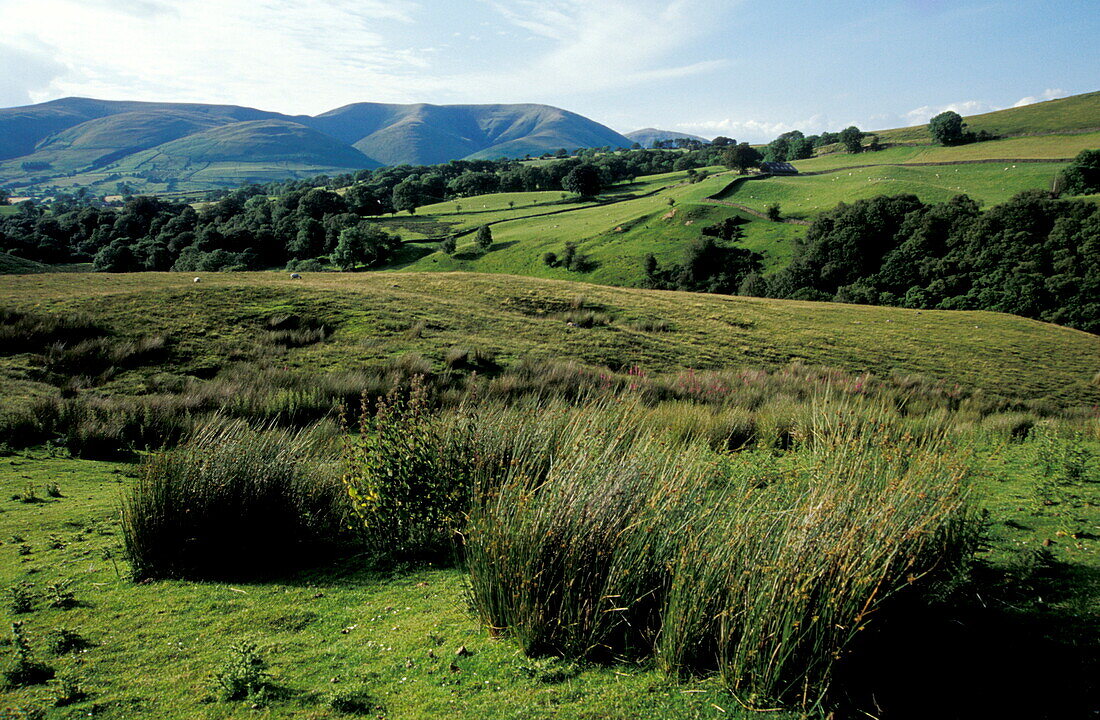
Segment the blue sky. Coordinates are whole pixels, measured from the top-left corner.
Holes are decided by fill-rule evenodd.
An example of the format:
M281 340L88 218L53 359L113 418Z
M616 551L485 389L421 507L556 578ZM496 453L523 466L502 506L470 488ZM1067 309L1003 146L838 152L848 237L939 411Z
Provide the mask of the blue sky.
M357 101L456 103L539 102L574 110L623 132L649 126L758 142L795 127L811 133L856 124L867 130L915 124L948 107L967 115L1100 88L1100 0L959 0L671 0L93 0L0 0L0 107L16 106L72 95L116 99L232 103L283 112L313 114Z

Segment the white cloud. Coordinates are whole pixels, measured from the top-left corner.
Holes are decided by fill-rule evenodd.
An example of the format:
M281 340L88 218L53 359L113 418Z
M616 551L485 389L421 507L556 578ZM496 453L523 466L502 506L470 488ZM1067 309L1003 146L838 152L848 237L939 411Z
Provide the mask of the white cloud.
M33 102L34 96L49 87L54 80L66 72L66 67L52 59L53 49L25 40L22 47L0 44L0 68L16 68L16 72L4 71L0 73L0 107L25 105Z
M126 5L102 0L37 0L33 4L18 0L0 0L0 26L56 48L53 61L66 69L30 93L34 101L72 95L130 99L241 103L286 112L317 112L356 100L408 101L439 84L423 71L431 64L416 47L403 48L387 42L386 26L404 26L414 21L419 4L405 0L181 0L171 4L157 0L144 0Z
M1022 98L1012 105L1012 107L1020 107L1036 103L1059 98L1066 96L1068 93L1061 89L1047 89L1038 96L1029 96Z
M566 93L595 93L710 72L725 64L725 60L711 59L686 63L671 61L671 57L686 48L697 33L700 18L706 17L707 6L714 7L714 0L677 0L662 2L655 0L517 0L507 3L496 0L483 0L508 22L530 33L533 46L539 51L513 70L496 68L490 73L453 78L459 86L490 88L494 93L513 93L518 89L528 92L534 88L547 95Z
M816 134L826 130L835 131L852 123L835 126L823 115L818 114L797 122L774 122L755 120L737 120L730 118L715 120L702 120L677 123L676 129L709 137L721 135L740 141L755 143L770 141L782 133L799 130L807 134Z
M1004 108L978 100L968 100L959 102L954 102L942 105L927 105L908 111L904 116L907 125L918 125L927 123L929 119L943 112L952 111L964 116L978 114L995 111Z

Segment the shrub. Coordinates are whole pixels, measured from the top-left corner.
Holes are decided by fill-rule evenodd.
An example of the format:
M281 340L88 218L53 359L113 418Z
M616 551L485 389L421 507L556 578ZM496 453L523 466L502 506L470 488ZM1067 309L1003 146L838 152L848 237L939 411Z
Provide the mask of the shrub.
M33 589L33 584L24 581L16 583L9 587L9 608L14 613L25 613L30 612L34 609L34 605L37 595Z
M55 707L63 707L80 702L88 698L88 693L74 680L70 678L58 678L56 683L54 697L54 703Z
M468 417L455 415L453 424L442 424L434 418L429 405L428 389L418 375L407 388L396 389L379 402L375 412L364 411L359 420L359 434L347 436L344 452L346 471L344 481L355 511L361 520L369 546L379 553L401 557L445 557L450 549L455 531L467 506L472 477L470 440L472 429Z
M346 503L335 470L323 455L317 438L310 433L251 428L245 422L216 418L198 429L191 439L173 451L156 455L145 462L140 478L123 503L123 521L126 549L135 577L252 575L286 567L307 553L332 547L344 539Z
M81 650L91 646L91 643L77 632L66 628L60 627L51 631L47 640L47 646L50 652L56 655L60 655Z
M487 225L483 225L478 228L475 239L477 246L481 251L486 252L492 248L493 238L491 228Z
M774 203L767 206L766 213L768 219L774 221L779 221L781 218L781 207L778 203Z
M75 595L70 588L71 581L65 580L47 585L46 592L47 603L49 607L56 609L69 609L78 605Z
M229 653L226 661L215 675L216 684L221 689L224 699L229 700L251 699L261 703L269 699L274 689L268 669L268 663L259 654L255 643L249 640L229 645Z
M4 671L4 678L7 686L12 689L44 684L54 677L56 671L51 667L34 659L32 651L28 641L25 636L22 622L13 622L11 626L15 653L13 658Z

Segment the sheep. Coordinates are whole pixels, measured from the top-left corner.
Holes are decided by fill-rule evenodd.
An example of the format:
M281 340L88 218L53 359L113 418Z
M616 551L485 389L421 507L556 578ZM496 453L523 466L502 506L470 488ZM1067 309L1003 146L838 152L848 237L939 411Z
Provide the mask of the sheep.
M193 279L193 283L197 283L201 282L201 278L200 277L196 277Z
M290 274L290 278L293 279L301 279L302 276L299 273L295 272Z

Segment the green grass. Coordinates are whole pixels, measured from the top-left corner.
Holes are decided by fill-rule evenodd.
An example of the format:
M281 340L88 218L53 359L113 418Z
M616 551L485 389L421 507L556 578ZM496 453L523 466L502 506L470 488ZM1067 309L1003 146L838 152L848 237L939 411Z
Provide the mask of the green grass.
M1022 159L1033 160L1066 160L1073 157L1082 150L1100 147L1100 132L1011 138L951 147L929 145L917 145L906 147L891 147L881 151L852 154L841 152L827 154L805 160L794 161L794 165L802 172L808 172L866 165L933 163L941 164L962 161L992 161Z
M537 208L520 208L518 194L485 196L486 213L476 211L483 198L470 198L460 202L462 214L425 214L423 218L452 224L456 231L493 221L494 247L487 255L476 252L471 238L463 238L454 257L434 252L400 269L435 271L463 270L587 281L603 284L637 286L644 281L643 260L651 252L663 263L679 262L686 241L698 236L700 227L737 215L753 221L745 225L744 246L763 254L768 272L783 266L793 251L793 241L803 233L805 228L756 220L736 210L704 203L704 198L722 188L733 177L727 173L713 175L698 183L685 184L686 172L646 177L625 188L635 194L670 188L651 196L610 204L549 206L553 209L570 209L564 213L508 220L512 217L535 214ZM579 252L591 259L591 267L580 272L546 266L542 259L545 252L561 253L566 242L576 242ZM507 199L517 199L515 210L493 210L506 205ZM453 203L447 203L445 209L453 209Z
M23 620L35 656L81 686L89 697L67 708L51 709L49 718L87 716L119 718L143 714L163 718L297 717L328 718L348 717L328 708L329 695L345 688L361 688L393 718L690 718L749 717L713 678L670 680L647 664L575 665L567 660L525 658L515 640L494 638L467 609L467 582L461 570L418 567L375 573L350 560L260 582L202 582L169 580L137 585L125 577L118 509L120 496L136 481L134 465L74 460L42 450L0 457L0 587L28 581L37 597L31 612L6 617ZM990 546L979 555L981 573L992 573L999 584L981 594L982 613L909 630L908 662L875 675L900 683L881 690L931 713L947 704L967 720L988 717L988 704L1056 709L1078 701L1090 667L1074 665L1095 643L1100 604L1100 494L1096 483L1052 484L1040 470L1041 435L1019 444L991 436L977 442L971 466L978 475L976 504L989 511ZM221 699L212 677L225 661L230 643L255 641L283 695L263 706ZM53 685L0 692L0 705L15 708L51 707ZM48 636L63 627L91 641L87 650L55 656L46 649ZM48 585L69 580L78 605L69 609L50 609L41 597ZM1012 694L976 693L975 686L1001 682L1015 688ZM10 498L33 485L44 502L25 503ZM937 644L960 640L951 628L967 628L960 646ZM47 497L48 483L57 483L62 497ZM792 720L796 714L777 712L768 716ZM1100 443L1086 444L1095 457ZM455 655L464 646L472 655Z
M785 216L808 217L831 209L841 202L847 203L880 195L914 194L926 202L944 202L956 195L964 193L987 206L1007 201L1018 192L1029 189L1048 189L1062 165L1050 163L984 163L977 164L912 167L893 165L830 172L826 174L770 178L742 183L721 199L740 203L762 212L772 203L779 203Z
M5 253L0 252L0 275L13 274L22 274L47 272L51 270L49 266Z
M37 658L55 667L61 677L76 678L90 697L74 707L50 711L53 718L72 711L108 718L132 717L135 713L164 718L294 717L317 718L350 717L328 708L328 695L345 688L361 685L394 718L461 717L469 718L634 717L654 712L668 718L739 717L735 701L719 689L715 680L675 684L645 666L585 667L525 658L512 643L492 639L465 608L463 575L457 570L424 568L374 575L351 562L262 583L231 583L166 581L141 586L115 574L115 567L125 574L117 509L121 492L132 482L133 466L64 459L34 453L0 458L0 483L4 497L0 519L0 583L4 588L26 579L40 592L56 580L70 580L80 606L67 610L48 609L41 600L33 612L21 615ZM248 701L221 701L212 676L226 660L229 643L254 639L278 684L289 696L257 711ZM85 651L54 658L45 648L46 634L60 626L76 631L94 644ZM38 687L0 693L3 707L51 706L52 688ZM56 480L64 497L39 504L23 504L7 499L29 482L41 487ZM18 533L33 550L21 557L9 538ZM65 546L50 550L49 537L57 536ZM454 655L463 646L473 653L466 658Z
M418 352L439 367L452 346L475 347L493 353L505 367L521 357L570 358L593 364L661 370L680 368L779 367L796 360L859 372L917 374L1007 397L1045 399L1058 405L1091 405L1100 401L1100 389L1094 382L1100 356L1100 337L1070 329L998 313L934 311L639 290L514 276L461 273L306 273L302 280L292 280L283 273L209 273L196 285L188 274L161 273L9 276L0 287L0 305L49 311L83 312L125 336L144 336L150 327L171 340L172 374L206 374L248 354L272 313L296 313L323 321L335 330L325 342L289 350L279 362L313 371L379 365L407 352ZM159 368L122 370L100 392L142 393ZM4 380L37 386L34 359L14 354L0 359ZM588 328L570 327L558 316L579 302L606 315L610 324ZM671 332L646 332L630 327L641 321L667 321Z
M965 117L969 130L978 131L983 130L1000 136L1039 135L1071 131L1094 130L1100 129L1100 92L1092 92L1075 96L982 114ZM930 143L931 137L925 125L876 132L882 142L905 142Z

